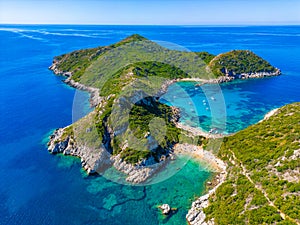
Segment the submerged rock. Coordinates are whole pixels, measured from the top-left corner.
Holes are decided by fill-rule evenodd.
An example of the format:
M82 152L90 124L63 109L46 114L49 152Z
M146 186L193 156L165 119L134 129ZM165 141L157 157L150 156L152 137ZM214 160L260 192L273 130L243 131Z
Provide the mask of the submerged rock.
M168 215L171 211L171 207L167 204L164 204L158 207L163 211L161 212L165 215Z

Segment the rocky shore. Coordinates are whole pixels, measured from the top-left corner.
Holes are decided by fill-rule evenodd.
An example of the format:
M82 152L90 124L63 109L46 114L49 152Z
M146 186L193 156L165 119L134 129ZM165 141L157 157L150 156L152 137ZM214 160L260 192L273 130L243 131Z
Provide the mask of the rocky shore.
M86 145L79 144L74 140L74 136L70 135L65 138L63 136L65 131L68 127L64 128L60 128L56 130L50 137L48 144L48 151L53 154L61 153L65 155L70 155L75 157L79 157L81 160L82 167L86 170L88 174L100 173L113 164L110 159L110 154L106 150L104 146L100 146L100 147L96 149Z
M153 165L141 166L133 165L129 163L127 163L120 158L120 154L116 156L111 156L111 159L113 163L113 165L118 171L122 172L127 175L126 180L128 182L134 184L138 184L142 183L146 181L156 173L160 171L166 164L169 160L164 160L158 163L152 164Z
M128 163L121 159L120 155L112 156L103 145L97 148L77 143L73 135L69 135L66 137L64 137L64 131L70 127L56 129L50 137L48 144L48 151L53 154L61 153L65 155L70 155L75 157L79 157L81 160L82 168L86 170L88 174L92 174L96 173L101 174L109 167L114 166L118 170L123 173L127 175L126 181L133 184L139 184L144 182L160 170L168 163L169 159L163 160L161 162L145 166L133 165Z
M89 99L91 107L94 107L101 103L101 100L102 102L103 98L101 98L99 93L99 89L91 87L86 86L78 82L73 81L71 78L66 78L68 79L64 80L64 83L68 84L70 86L80 90L89 92L90 94L90 99Z
M206 151L204 151L204 158L209 161L216 165L220 172L216 175L212 181L207 183L207 186L212 189L209 190L208 193L200 197L192 203L192 207L191 208L188 212L186 216L187 221L191 225L211 225L215 224L214 219L208 220L206 222L206 216L203 210L204 208L208 207L209 203L209 197L214 194L217 189L226 179L227 174L226 170L226 166L224 162L217 158L211 153Z
M276 114L277 111L278 113L279 108L275 108L277 109L274 109L270 111L265 115L263 119L258 122L261 122L268 119L275 114Z
M76 82L73 80L72 79L72 73L59 70L57 67L57 62L53 60L53 64L49 67L49 70L53 71L54 74L64 76L68 78L63 81L63 82L70 86L75 88L79 90L86 91L90 93L90 99L89 99L91 107L94 107L101 103L102 99L100 96L99 91L99 89L87 86L84 85L78 82Z
M262 78L276 76L282 75L280 69L276 69L276 71L274 72L264 72L248 73L229 75L227 74L214 79L204 80L206 79L193 79L195 80L190 79L190 81L197 81L202 82L196 86L200 86L204 84L216 84L221 83L230 82L237 79L249 79Z
M199 128L197 128L182 124L183 123L176 123L176 127L187 131L190 133L195 136L202 136L208 138L213 138L213 139L217 138L221 138L225 136L229 136L228 135L222 134L217 134L209 133L204 131Z
M218 175L217 175L215 179L216 179L215 186L206 194L200 197L192 203L192 207L191 208L186 216L187 222L191 225L214 225L215 223L213 218L209 220L206 221L206 216L203 210L203 209L208 207L209 203L209 197L213 194L214 194L217 188L225 181L227 174L225 170ZM213 184L209 183L210 187Z
M209 151L203 150L202 147L186 144L176 144L174 147L174 154L187 154L192 156L193 158L201 160L201 162L207 164L210 171L214 171L216 174L212 181L207 182L207 187L210 189L207 194L201 196L193 202L191 208L186 216L187 221L191 225L213 225L215 220L206 221L206 216L202 209L208 207L209 203L209 198L225 180L227 175L226 168L226 164Z

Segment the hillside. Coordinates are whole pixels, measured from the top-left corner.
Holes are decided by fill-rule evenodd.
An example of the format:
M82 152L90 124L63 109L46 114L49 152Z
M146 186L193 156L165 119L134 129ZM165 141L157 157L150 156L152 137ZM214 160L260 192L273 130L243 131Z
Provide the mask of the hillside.
M72 79L75 81L79 81L81 77L84 73L87 68L92 64L92 62L96 61L98 57L113 49L132 42L143 41L147 39L139 35L135 34L126 38L115 44L88 49L77 50L73 52L54 57L53 64L52 66L55 65L52 69L56 74L65 75L72 75Z
M53 65L49 68L57 74L72 76L72 80L91 87L102 88L109 79L125 67L136 63L151 62L158 62L171 65L182 70L191 78L198 78L206 80L212 80L221 77L230 77L231 79L219 79L219 82L230 81L233 78L250 78L279 75L281 72L265 60L250 51L242 50L235 50L215 56L207 52L186 52L174 50L170 50L159 45L137 34L134 34L119 42L108 46L79 50L70 53L55 57L53 61Z
M300 103L295 103L281 108L272 116L268 119L252 126L232 136L224 138L224 142L219 152L219 157L228 164L228 175L226 180L209 199L210 205L204 211L209 219L213 218L216 224L300 224L300 122Z
M216 76L236 76L239 78L245 77L251 75L257 74L257 75L261 74L261 76L276 75L280 75L280 70L272 66L270 63L258 56L254 53L250 51L246 50L234 50L229 52L221 54L212 59L209 63L209 67Z

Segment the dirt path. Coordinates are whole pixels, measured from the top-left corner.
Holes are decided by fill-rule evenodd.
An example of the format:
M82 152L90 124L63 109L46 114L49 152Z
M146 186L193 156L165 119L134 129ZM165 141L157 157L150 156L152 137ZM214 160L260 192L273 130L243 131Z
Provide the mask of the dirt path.
M247 170L241 161L238 159L237 158L232 150L229 149L229 150L232 154L233 158L235 162L234 164L240 165L242 169L242 174L253 184L255 188L262 192L265 197L267 200L270 206L274 207L276 210L284 220L287 219L288 219L293 222L299 225L300 225L300 223L299 223L292 218L291 218L280 210L274 203L274 202L270 200L267 193L263 188L256 184L255 183L251 178Z

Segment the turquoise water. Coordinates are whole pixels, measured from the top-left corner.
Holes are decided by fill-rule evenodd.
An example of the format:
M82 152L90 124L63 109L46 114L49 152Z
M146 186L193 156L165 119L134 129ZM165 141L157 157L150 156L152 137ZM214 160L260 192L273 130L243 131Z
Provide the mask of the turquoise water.
M300 27L218 27L104 26L42 26L0 25L0 45L1 49L0 62L0 108L1 112L0 125L0 224L152 224L185 224L185 215L194 197L203 193L205 181L211 177L213 173L206 171L205 166L191 160L173 176L162 182L146 186L127 186L114 183L100 176L87 176L81 168L79 159L62 156L55 156L48 154L45 144L50 131L58 127L64 127L84 115L89 111L86 93L78 92L62 83L61 78L55 76L47 69L54 56L78 49L110 44L134 33L138 33L150 39L173 42L194 51L208 51L216 54L233 49L250 49L262 56L281 69L284 75L279 77L220 85L226 105L226 126L223 132L233 132L258 121L270 109L295 101L300 101L300 45ZM224 118L222 114L212 124L209 111L203 108L204 93L201 93L201 88L195 90L194 83L179 83L180 87L172 86L167 95L178 97L170 102L183 108L183 120L206 129L210 129L211 124L218 125L218 121ZM162 203L168 203L179 210L171 218L164 218L156 206ZM72 112L74 94L81 93L79 99L82 106L75 116ZM188 96L186 100L179 92L183 90ZM196 109L194 114L190 109L193 104ZM215 95L216 103L221 99ZM199 117L200 123L196 124Z
M180 82L171 86L161 101L181 108L181 122L194 127L200 127L207 131L217 128L218 132L227 134L236 132L245 128L263 119L264 115L274 108L277 108L289 103L299 101L299 94L300 86L298 81L299 72L283 71L283 76L261 79L255 79L244 81L235 81L229 84L220 84L220 86L208 84L199 87L195 86L198 82ZM211 112L213 108L215 111ZM291 81L296 83L290 83Z

